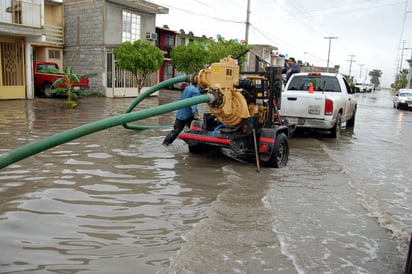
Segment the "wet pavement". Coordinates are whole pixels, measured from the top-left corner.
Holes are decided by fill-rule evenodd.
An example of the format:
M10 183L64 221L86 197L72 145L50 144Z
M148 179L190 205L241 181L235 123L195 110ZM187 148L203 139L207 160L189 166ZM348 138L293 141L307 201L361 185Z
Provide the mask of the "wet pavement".
M403 273L409 236L412 231L411 169L410 165L412 126L412 111L393 109L390 91L382 90L374 93L356 94L358 112L354 129L345 129L338 141L317 133L298 133L289 139L290 153L288 167L280 169L265 168L258 174L253 164L239 162L216 154L200 155L190 154L184 142L178 139L169 148L160 145L168 129L137 131L116 127L85 136L25 159L0 170L0 272L5 273L214 273ZM134 98L103 98L83 97L76 109L68 110L63 107L63 99L44 99L0 101L0 153L84 124L123 113ZM161 91L160 96L147 98L137 109L148 108L176 100L181 94L177 91ZM172 125L174 112L137 122L146 125ZM203 104L200 111L207 111Z

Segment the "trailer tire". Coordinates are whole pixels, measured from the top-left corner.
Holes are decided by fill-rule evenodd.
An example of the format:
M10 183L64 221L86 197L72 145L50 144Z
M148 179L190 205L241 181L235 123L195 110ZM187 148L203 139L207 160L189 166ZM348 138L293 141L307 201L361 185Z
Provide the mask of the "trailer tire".
M278 133L280 134L277 134L276 139L274 145L272 154L268 160L268 161L263 162L264 165L268 167L279 168L285 167L287 165L289 152L288 138L287 138L286 134L282 133Z
M195 145L190 145L188 146L189 152L193 153L194 154L200 154L204 152L205 152L205 145L203 144L197 144Z

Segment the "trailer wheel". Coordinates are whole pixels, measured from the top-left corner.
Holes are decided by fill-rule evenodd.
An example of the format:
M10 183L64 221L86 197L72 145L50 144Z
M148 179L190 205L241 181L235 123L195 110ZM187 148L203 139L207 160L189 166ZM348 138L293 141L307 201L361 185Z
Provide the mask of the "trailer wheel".
M264 162L264 165L268 167L279 168L284 167L287 165L289 152L288 140L287 136L283 133L279 133L276 137L276 139L274 145L272 154L269 159L269 160Z
M205 148L204 144L198 144L194 145L190 145L188 146L189 150L189 152L193 153L194 154L200 154L204 152L205 152Z

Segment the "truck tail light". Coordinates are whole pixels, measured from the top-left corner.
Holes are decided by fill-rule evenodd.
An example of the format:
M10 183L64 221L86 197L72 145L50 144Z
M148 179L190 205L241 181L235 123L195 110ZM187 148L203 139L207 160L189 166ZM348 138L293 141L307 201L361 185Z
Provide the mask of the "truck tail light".
M327 115L332 115L333 113L333 101L330 99L326 99L325 102L325 110L324 114Z

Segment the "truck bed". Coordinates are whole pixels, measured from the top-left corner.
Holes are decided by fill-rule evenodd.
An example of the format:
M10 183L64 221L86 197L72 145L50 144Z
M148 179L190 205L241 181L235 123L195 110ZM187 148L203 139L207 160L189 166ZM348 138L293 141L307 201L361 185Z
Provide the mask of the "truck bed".
M292 75L282 93L280 115L290 123L299 127L329 130L335 128L353 117L356 110L356 100L352 97L350 88L343 76L339 74L329 73L300 73Z
M324 119L325 103L326 95L318 92L311 94L306 91L294 91L283 95L282 104L281 115L291 117L300 117L320 119Z

